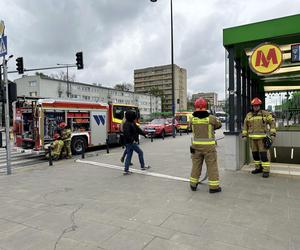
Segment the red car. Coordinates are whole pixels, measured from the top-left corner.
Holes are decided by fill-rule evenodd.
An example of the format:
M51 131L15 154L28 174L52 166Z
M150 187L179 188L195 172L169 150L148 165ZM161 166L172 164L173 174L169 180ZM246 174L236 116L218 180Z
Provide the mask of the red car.
M172 135L172 120L170 123L169 119L165 119L161 118L163 119L155 119L153 120L148 124L144 126L144 132L149 136L160 136L164 137L167 133L168 134Z

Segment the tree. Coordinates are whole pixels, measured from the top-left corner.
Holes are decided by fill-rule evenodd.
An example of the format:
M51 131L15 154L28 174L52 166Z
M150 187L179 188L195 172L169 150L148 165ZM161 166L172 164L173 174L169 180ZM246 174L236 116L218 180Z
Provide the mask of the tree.
M55 74L51 74L50 77L51 78L60 80L74 82L75 80L75 74L70 75L69 73L67 77L67 73L63 71L58 72L60 73Z
M194 103L190 94L189 96L188 94L187 99L187 110L193 110L194 108Z
M166 98L164 94L163 90L162 90L157 87L152 87L149 92L149 94L157 97L161 97L161 107L163 113L165 110L165 102Z
M122 83L121 84L117 84L114 86L114 90L115 89L123 91L133 91L133 85L129 83Z

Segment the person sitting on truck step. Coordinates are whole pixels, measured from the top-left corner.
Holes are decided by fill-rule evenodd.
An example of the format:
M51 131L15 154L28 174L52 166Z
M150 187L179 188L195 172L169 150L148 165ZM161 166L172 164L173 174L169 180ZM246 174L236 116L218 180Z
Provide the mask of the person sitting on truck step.
M63 152L67 159L68 159L72 158L71 145L71 138L72 132L70 128L65 122L61 122L59 125L59 126L62 130L62 139L64 143Z
M53 160L59 160L64 144L64 143L61 138L59 134L55 133L53 139L54 139L53 144L52 142L50 146L51 148L51 155ZM49 159L49 151L46 155L46 158Z

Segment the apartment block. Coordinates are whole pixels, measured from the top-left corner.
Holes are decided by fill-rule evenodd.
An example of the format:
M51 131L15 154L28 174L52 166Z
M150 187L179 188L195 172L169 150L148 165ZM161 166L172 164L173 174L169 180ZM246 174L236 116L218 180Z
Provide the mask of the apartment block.
M201 93L193 94L192 97L192 101L194 101L198 98L201 97L205 99L209 104L210 108L213 108L211 109L215 110L215 107L218 106L218 94L214 92L209 92L205 93L203 92L199 92Z
M131 91L123 91L112 88L105 87L95 84L90 84L78 82L69 82L69 85L66 81L55 79L41 75L35 75L29 76L23 75L23 77L15 80L17 87L17 92L18 96L31 96L44 98L63 99L68 99L68 91L69 93L69 99L85 101L107 103L115 103L137 105L140 110L141 116L145 118L149 117L152 112L161 112L161 98L152 95L135 93Z
M151 93L149 92L154 89L159 91L158 92L162 98L162 112L172 112L172 64L169 65L157 66L134 70L134 89L136 93ZM186 69L180 67L174 64L174 81L175 103L175 111L187 109L187 74Z

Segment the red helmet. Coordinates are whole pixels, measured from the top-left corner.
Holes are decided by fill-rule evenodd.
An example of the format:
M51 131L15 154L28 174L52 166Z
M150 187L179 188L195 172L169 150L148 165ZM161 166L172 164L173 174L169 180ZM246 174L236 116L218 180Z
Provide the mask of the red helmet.
M55 135L54 133L53 139L56 140L60 138L60 136L57 132Z
M65 128L67 124L65 122L61 122L59 125L60 128Z
M262 103L262 102L259 98L255 97L251 102L251 105L261 105Z
M195 106L196 111L206 111L207 109L207 103L205 99L201 97L197 99L196 99L194 103L194 108Z

